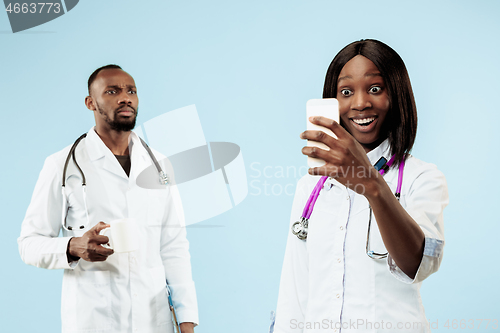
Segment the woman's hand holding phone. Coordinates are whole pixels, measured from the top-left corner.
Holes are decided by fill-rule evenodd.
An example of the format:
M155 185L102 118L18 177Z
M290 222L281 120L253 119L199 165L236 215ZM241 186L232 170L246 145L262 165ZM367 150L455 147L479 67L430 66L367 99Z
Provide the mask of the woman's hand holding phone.
M345 186L362 195L369 195L375 193L379 174L370 162L363 147L358 143L356 139L345 130L337 121L320 116L315 116L308 119L312 124L323 127L330 130L336 137L329 135L324 131L314 130L307 130L299 136L303 139L307 139L309 143L312 141L324 144L328 149L323 149L317 146L307 146L302 149L302 153L310 158L319 159L325 162L322 166L311 167L308 172L312 175L316 175L327 176L335 179Z

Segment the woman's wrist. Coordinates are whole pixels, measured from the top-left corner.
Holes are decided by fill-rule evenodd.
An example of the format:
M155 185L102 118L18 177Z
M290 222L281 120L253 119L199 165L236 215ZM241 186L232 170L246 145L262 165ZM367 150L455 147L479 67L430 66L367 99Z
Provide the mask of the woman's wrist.
M379 200L384 196L384 190L388 190L388 186L384 179L377 173L376 177L370 179L365 186L365 194L364 194L367 199L372 207Z

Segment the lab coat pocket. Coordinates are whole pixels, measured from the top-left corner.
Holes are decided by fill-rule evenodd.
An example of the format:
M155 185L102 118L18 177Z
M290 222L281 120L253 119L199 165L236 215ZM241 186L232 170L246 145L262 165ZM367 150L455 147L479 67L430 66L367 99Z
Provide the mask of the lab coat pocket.
M63 332L85 332L97 330L101 333L112 329L111 296L109 271L70 271L65 274L63 284L62 307L62 324Z
M171 316L168 301L168 296L166 286L166 282L165 271L163 265L161 265L150 269L151 283L152 301L155 305L153 316L153 322L156 322L158 326L167 324L171 322Z

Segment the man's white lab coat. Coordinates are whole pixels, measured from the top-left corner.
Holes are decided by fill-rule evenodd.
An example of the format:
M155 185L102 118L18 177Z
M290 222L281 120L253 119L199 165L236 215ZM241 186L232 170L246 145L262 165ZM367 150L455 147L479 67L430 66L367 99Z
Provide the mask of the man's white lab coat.
M166 279L171 288L179 322L198 322L196 293L191 273L190 258L182 208L178 190L172 185L160 190L143 189L137 186L136 179L140 172L152 164L152 160L134 132L130 136L131 171L128 177L116 158L92 128L76 148L76 159L85 175L87 184L87 202L90 225L83 230L67 231L61 228L62 214L61 182L64 163L70 147L48 157L41 172L22 226L21 235L18 240L19 248L22 259L27 264L49 269L64 269L62 297L62 332L163 332L173 332L166 289ZM70 238L81 236L100 221L108 222L121 218L135 218L138 225L139 250L128 253L114 253L103 262L89 262L81 259L77 262L68 263L66 252ZM74 163L70 161L66 177L66 191L68 200L67 225L77 227L86 222L85 208L83 203L82 178Z

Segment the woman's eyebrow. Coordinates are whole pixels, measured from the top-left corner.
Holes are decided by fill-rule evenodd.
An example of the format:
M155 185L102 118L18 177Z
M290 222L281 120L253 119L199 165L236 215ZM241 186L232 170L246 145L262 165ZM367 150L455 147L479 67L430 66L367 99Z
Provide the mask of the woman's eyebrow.
M367 77L371 77L375 76L382 77L381 73L380 72L376 72L374 73L367 73L363 76ZM338 82L342 81L340 80L348 79L352 79L353 77L349 75L345 75L347 76L339 77Z
M339 77L338 82L339 82L344 79L352 79L352 76L348 75L341 77Z

